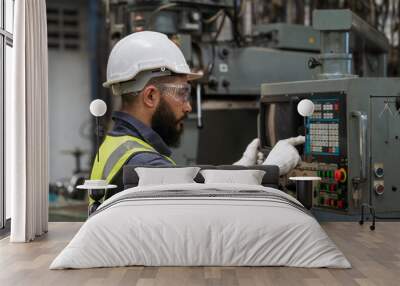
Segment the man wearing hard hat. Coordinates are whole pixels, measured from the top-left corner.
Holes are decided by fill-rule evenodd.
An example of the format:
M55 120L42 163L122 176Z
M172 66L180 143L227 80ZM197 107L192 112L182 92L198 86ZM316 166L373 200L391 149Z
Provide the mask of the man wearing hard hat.
M100 148L101 160L95 160L91 175L92 180L100 179L122 186L122 170L124 165L174 165L169 147L177 146L183 130L183 122L192 108L190 103L191 85L187 82L201 77L201 74L191 72L181 51L178 46L162 33L147 31L130 34L119 41L113 48L108 59L107 70L107 81L102 85L111 89L113 94L122 97L122 106L120 111L113 113L112 118L115 123L113 128L107 135ZM304 143L304 137L298 137L278 142L266 160L263 164L279 165L282 174L286 173L300 161L300 157L293 145ZM255 165L257 160L259 140L255 138L247 147L241 159L233 164L244 165ZM110 191L105 197L113 195Z

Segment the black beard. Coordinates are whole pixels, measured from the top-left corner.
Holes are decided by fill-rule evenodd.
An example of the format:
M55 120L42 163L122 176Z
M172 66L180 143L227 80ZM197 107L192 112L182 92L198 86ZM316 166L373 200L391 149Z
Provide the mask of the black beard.
M176 119L174 114L168 105L168 103L161 97L160 103L152 118L152 123L151 121L152 128L155 132L159 134L160 136L169 147L179 147L180 143L181 136L183 132L183 124L181 129L178 129L178 123L186 118L188 116L178 119Z

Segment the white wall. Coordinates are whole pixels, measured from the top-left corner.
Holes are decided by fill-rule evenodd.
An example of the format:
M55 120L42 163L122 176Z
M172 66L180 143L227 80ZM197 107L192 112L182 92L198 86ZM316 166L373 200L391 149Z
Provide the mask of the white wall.
M80 6L81 46L79 50L49 49L49 110L50 180L51 183L62 178L70 177L75 167L75 159L70 155L61 154L63 151L78 148L91 152L91 144L90 140L82 137L79 131L82 125L90 121L89 109L90 99L90 76L89 55L87 49L87 22L86 1L68 1L67 6L78 2ZM83 156L82 165L83 169L89 167L89 155ZM48 1L48 4L52 4L63 1Z

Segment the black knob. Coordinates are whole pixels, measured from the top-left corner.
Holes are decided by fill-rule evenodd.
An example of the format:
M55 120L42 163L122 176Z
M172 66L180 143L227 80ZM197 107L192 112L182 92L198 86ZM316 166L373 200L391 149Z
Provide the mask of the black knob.
M222 82L222 84L224 88L228 88L230 86L230 82L228 80L224 79Z
M392 186L392 191L396 192L397 191L397 187L396 186Z
M228 57L229 53L230 53L228 49L227 48L223 48L221 49L219 54L222 59L226 59L224 58Z
M315 58L313 58L313 57L309 59L308 63L308 67L309 69L313 69L317 67L322 65L322 63Z
M218 80L214 77L210 77L208 81L208 87L211 89L217 89L218 87Z

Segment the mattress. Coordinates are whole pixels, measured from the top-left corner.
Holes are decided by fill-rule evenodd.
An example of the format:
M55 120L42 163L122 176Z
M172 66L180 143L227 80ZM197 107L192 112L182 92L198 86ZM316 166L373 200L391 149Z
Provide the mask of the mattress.
M151 266L276 266L350 268L350 264L312 215L294 198L276 189L261 186L233 184L184 184L134 187L123 191L106 200L98 209L82 226L75 236L50 265L51 269L106 267L114 267L138 265Z

